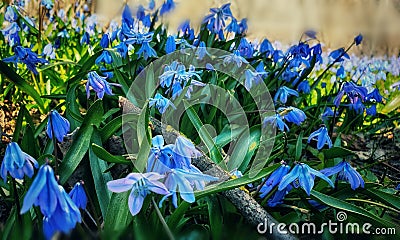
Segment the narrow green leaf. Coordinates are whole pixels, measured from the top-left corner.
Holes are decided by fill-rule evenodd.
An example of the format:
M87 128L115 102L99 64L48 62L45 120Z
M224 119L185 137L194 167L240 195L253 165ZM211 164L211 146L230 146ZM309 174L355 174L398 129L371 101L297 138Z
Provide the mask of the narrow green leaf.
M335 208L346 211L347 212L353 213L359 217L363 218L367 218L377 224L381 226L392 226L393 224L385 220L380 218L369 212L353 204L351 204L342 200L329 196L319 192L312 190L311 192L311 196L312 196L324 204L329 206Z
M299 134L296 145L295 160L298 161L300 160L302 152L302 148L303 144L302 145L303 136L304 132L303 131Z
M352 151L342 147L331 147L333 148L323 150L324 158L327 159L341 158L344 157L351 155L355 155L356 154Z
M107 213L105 218L104 227L105 234L114 239L118 239L118 235L130 224L133 218L129 210L128 205L128 198L130 191L120 193L113 193L110 202L108 206Z
M378 199L378 200L386 203L400 210L400 197L395 195L384 192L380 190L375 189L371 190L372 189L367 189L362 192L374 199Z
M100 131L102 142L104 142L112 136L116 131L122 127L122 121L123 117L121 116L119 116L113 119L104 126Z
M110 163L130 164L131 164L131 161L127 159L122 156L116 156L111 154L106 150L102 147L94 143L91 144L93 145L91 145L93 153L103 160Z
M41 98L39 93L30 85L19 75L3 61L0 61L0 72L4 77L26 93L35 100L36 103L39 109L42 113L46 112L43 101Z
M92 136L92 146L89 151L89 157L91 170L94 182L96 192L99 203L103 218L106 216L106 212L109 204L112 193L107 189L107 182L112 180L111 172L104 172L108 169L108 165L106 162L99 158L99 156L94 153L93 148L93 144L97 144L101 145L101 139L99 134L97 130L95 130Z
M204 126L201 120L197 114L193 107L188 107L188 105L187 101L183 101L186 108L186 112L189 118L199 134L199 135L202 140L202 141L206 146L209 152L211 160L215 162L215 163L219 163L222 161L223 157L213 139L209 133L203 126Z

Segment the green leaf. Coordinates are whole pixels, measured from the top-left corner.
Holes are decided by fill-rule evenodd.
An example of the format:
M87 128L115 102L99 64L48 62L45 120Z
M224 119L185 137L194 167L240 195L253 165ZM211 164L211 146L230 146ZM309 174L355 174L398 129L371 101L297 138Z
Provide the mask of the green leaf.
M92 143L92 149L93 153L103 160L110 163L130 164L132 163L131 161L127 159L122 156L116 156L111 154L106 150L102 147L94 143Z
M107 212L104 223L104 230L108 236L113 238L111 239L118 239L118 235L130 224L133 218L129 210L128 205L128 197L130 193L129 191L121 193L113 193L110 202L108 206Z
M18 114L17 119L15 126L15 129L13 135L13 140L14 142L18 142L22 129L23 121L26 109L23 105Z
M102 142L104 142L112 136L116 131L122 127L122 121L123 117L121 116L119 116L113 119L104 126L100 131Z
M62 162L60 166L59 172L60 176L60 183L63 184L65 183L75 170L87 152L89 148L93 131L94 130L93 125L99 125L101 121L103 113L102 101L98 100L90 107L85 117L82 125L76 134L74 139Z
M6 79L14 84L19 88L26 93L35 100L36 103L39 109L42 113L46 112L42 98L41 98L39 93L30 85L19 75L11 68L4 62L0 60L0 72Z
M239 169L240 171L245 172L247 169L253 156L256 152L260 145L260 141L261 135L260 125L257 125L250 128L250 132L249 147L247 153L243 162L240 166Z
M111 181L112 177L110 172L104 172L109 168L106 162L99 158L99 155L95 154L93 150L93 144L101 144L101 139L99 134L97 130L95 130L92 136L92 146L89 151L89 155L90 165L94 183L97 196L102 214L103 218L106 216L106 212L109 204L112 193L108 190L107 186L107 182Z
M324 158L327 159L342 158L351 155L355 155L355 153L353 151L346 149L342 147L331 147L333 148L323 150Z
M329 196L319 192L312 190L310 195L324 204L337 209L343 210L347 212L353 213L359 217L364 219L367 218L372 221L378 225L383 226L392 226L393 224L385 220L380 218L369 212L353 204L351 204L342 200Z
M67 106L65 114L71 125L71 130L73 130L77 128L83 121L83 119L80 113L79 107L77 102L76 101L77 97L76 93L76 89L78 86L78 84L74 85L68 89L66 97L66 104Z
M296 145L295 160L298 161L300 160L302 152L302 144L303 136L304 132L302 131L298 137Z
M223 212L222 210L217 196L212 196L207 199L207 201L209 218L212 237L212 239L222 239L223 229Z
M396 109L400 107L400 95L397 95L386 104L385 103L385 107L380 111L384 114L387 114L392 112L396 110Z
M378 200L386 203L400 210L400 197L395 195L384 192L380 190L376 189L370 190L372 189L366 189L368 190L364 190L363 193L373 198L374 199L378 199Z
M202 141L206 146L209 152L211 160L218 164L219 163L223 160L223 157L213 139L207 130L202 126L204 126L201 120L197 114L193 107L188 107L188 105L187 101L183 101L186 108L186 112L189 118L199 134L200 137Z

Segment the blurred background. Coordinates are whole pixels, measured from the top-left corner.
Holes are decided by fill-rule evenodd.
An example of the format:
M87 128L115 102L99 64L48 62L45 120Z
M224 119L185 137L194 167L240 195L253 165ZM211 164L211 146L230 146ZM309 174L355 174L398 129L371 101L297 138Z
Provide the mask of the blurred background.
M198 27L202 19L209 11L210 7L218 7L225 3L231 2L231 8L234 15L237 19L248 18L248 38L253 41L260 41L264 38L268 38L271 42L278 41L285 45L298 41L303 31L311 29L316 30L320 41L329 49L334 49L348 45L357 34L362 33L364 37L364 41L361 47L351 50L358 54L369 55L399 55L400 45L400 0L230 0L175 0L177 8L162 20L169 25L171 30L176 29L183 20L190 19L193 24ZM99 20L106 25L112 19L119 21L121 17L120 13L125 1L134 9L140 4L147 7L148 1L144 0L132 0L128 1L118 0L88 0L89 8L99 16ZM56 0L56 5L64 5L74 3L74 0ZM156 0L156 6L160 6L164 0ZM33 15L36 8L30 6Z

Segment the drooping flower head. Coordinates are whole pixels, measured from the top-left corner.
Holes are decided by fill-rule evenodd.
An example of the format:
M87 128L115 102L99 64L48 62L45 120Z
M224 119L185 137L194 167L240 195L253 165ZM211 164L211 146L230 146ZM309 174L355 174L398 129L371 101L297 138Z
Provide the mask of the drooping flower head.
M317 139L317 149L320 150L324 147L325 144L328 144L328 147L331 148L332 146L332 142L329 136L327 128L324 126L322 126L322 127L312 133L311 134L308 139L308 143L310 143L312 139L313 140Z
M86 209L87 203L87 196L84 188L82 180L81 182L77 182L73 188L69 193L69 195L78 208L82 209Z
M152 192L162 195L167 195L170 193L163 183L159 181L164 177L164 176L154 172L149 172L145 173L132 173L128 174L125 178L109 181L107 184L108 189L113 192L118 193L125 192L131 190L128 201L128 206L132 215L134 216L139 213L143 205L144 200L146 196Z
M211 13L204 18L203 23L208 23L210 26L209 30L215 33L219 33L225 26L225 21L229 18L233 18L232 13L230 9L230 3L226 3L228 4L224 4L221 8L211 8L210 11Z
M157 93L154 97L149 99L149 105L150 107L154 106L158 109L161 114L164 114L167 109L167 108L171 106L171 107L175 108L175 107L172 102L168 99L164 97L159 93Z
M335 174L337 174L337 178L338 180L342 180L350 183L352 189L355 190L355 189L360 187L364 188L364 181L360 174L347 162L343 161L333 167L320 170L322 171L320 172L329 177Z
M275 127L273 128L278 127L279 130L281 131L285 131L285 128L288 132L290 130L286 123L284 122L282 117L278 114L275 114L275 115L267 117L263 120L263 124L264 128L267 124L271 124Z
M4 182L6 182L8 172L10 176L16 179L23 179L25 175L31 178L34 173L34 168L38 168L38 162L34 158L22 151L18 144L16 142L12 142L7 145L4 158L2 162L0 171L0 175L3 179Z
M68 120L60 115L57 110L52 110L49 115L46 132L49 138L51 139L53 138L53 134L54 132L56 138L59 142L63 142L63 138L67 135L70 130L70 124Z
M290 168L289 166L284 163L282 163L282 165L271 174L265 183L260 189L260 197L263 198L276 186L277 186L285 175L289 172Z
M93 71L88 73L88 80L86 84L86 88L87 98L91 97L90 96L90 90L92 89L96 92L99 99L103 99L103 98L105 94L109 95L113 95L111 87L111 85L118 86L122 86L114 83L110 83L106 81L107 77L103 77L99 76L97 72Z
M25 48L20 46L16 46L14 49L15 55L11 57L2 60L5 62L12 62L16 64L16 63L21 62L25 64L26 64L27 68L35 74L38 74L36 67L36 65L41 64L49 62L43 58L39 58L37 54L33 52L30 48Z
M36 206L40 207L41 212L44 216L43 221L43 228L47 239L51 239L52 235L57 231L67 233L75 227L76 223L81 222L81 215L78 208L65 191L62 186L58 185L53 170L49 165L46 164L41 166L37 175L31 185L25 196L21 210L21 214L27 213L32 206Z
M278 102L279 99L279 102L285 104L287 101L288 96L294 96L299 97L298 92L285 86L279 88L274 97L274 102Z
M193 166L189 167L191 168L185 169L179 169L181 168L172 169L166 173L165 185L172 194L172 202L175 207L178 207L177 200L177 191L183 200L189 203L193 203L195 200L194 189L203 190L204 188L205 182L216 181L219 179L208 175L204 174L199 170ZM159 203L161 204L169 195L168 195Z
M299 125L303 122L305 121L306 117L305 113L301 110L297 108L293 107L282 107L278 109L279 115L283 117L283 119L287 121L288 122L295 123L293 124Z
M344 95L345 94L346 94L352 105L356 104L360 98L363 102L367 96L367 90L365 87L359 86L352 82L345 82L343 86L334 100L334 104L338 107L339 106Z
M290 184L291 184L296 188L300 187L304 189L306 191L307 195L310 195L310 193L314 185L315 176L317 176L322 179L326 181L333 188L335 187L334 186L331 180L319 171L313 169L306 164L302 163L297 163L293 168L286 176L284 176L279 185L278 189L279 191L283 191Z

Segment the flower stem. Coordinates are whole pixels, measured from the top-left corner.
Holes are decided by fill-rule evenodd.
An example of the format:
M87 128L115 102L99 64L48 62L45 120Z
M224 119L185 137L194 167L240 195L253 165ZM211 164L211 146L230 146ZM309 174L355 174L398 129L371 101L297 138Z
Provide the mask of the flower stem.
M15 202L17 210L17 217L18 223L22 223L20 212L21 211L21 207L19 199L19 197L16 184L16 181L13 177L12 182L13 187Z

